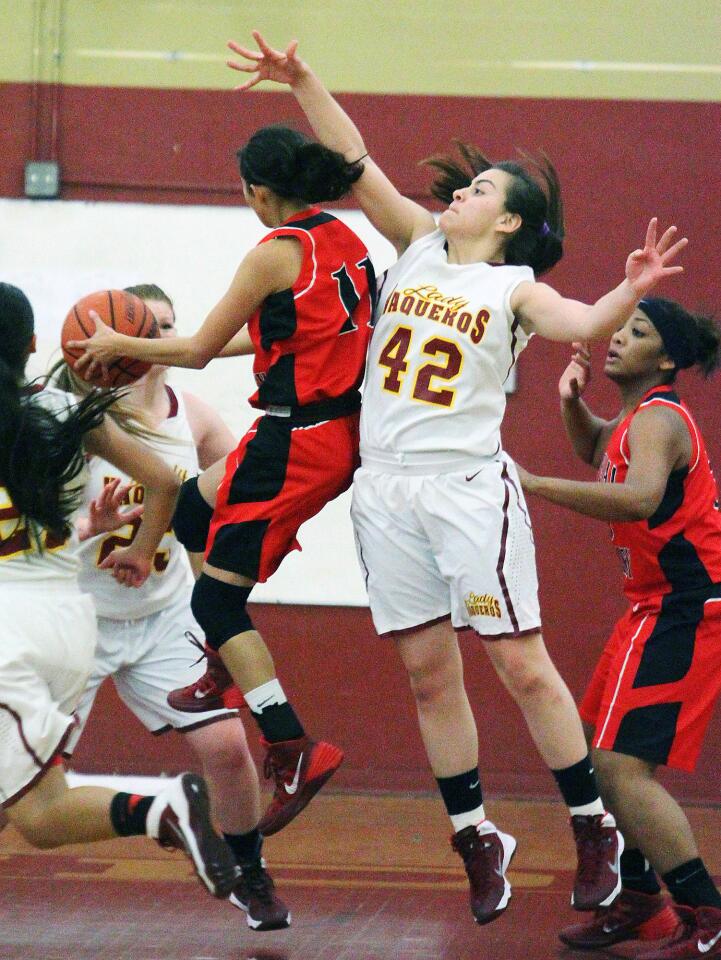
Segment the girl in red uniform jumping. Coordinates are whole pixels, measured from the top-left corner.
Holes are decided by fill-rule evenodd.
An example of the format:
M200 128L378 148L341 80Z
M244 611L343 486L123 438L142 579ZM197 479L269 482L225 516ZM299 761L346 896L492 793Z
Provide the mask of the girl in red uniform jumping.
M180 709L213 709L235 680L261 730L267 751L266 771L275 778L275 795L257 827L265 836L276 832L298 814L343 760L340 748L308 739L278 680L271 654L249 618L245 605L255 583L269 578L286 555L297 546L298 527L349 487L358 462L359 392L370 328L374 275L366 246L344 223L314 204L342 197L362 173L362 166L288 128L275 126L260 129L238 153L245 200L271 232L242 260L229 289L193 336L146 341L116 334L96 320L97 334L76 344L87 349L84 365L122 355L170 366L202 368L214 357L254 352L254 372L258 388L249 401L263 412L231 455L182 487L173 527L178 538L191 552L205 551L205 562L193 592L192 609L210 647L208 675L193 686L171 694L173 706Z
M596 417L581 398L590 378L589 352L581 343L559 383L564 424L577 456L599 468L599 482L579 482L520 473L525 491L593 517L610 521L613 541L621 560L629 609L615 626L579 708L593 746L594 763L602 793L627 841L621 860L623 891L613 905L585 923L566 927L559 935L566 944L580 949L602 948L621 941L637 941L634 956L643 960L668 960L721 955L721 897L699 855L692 831L682 809L655 777L658 765L692 771L715 703L721 691L721 521L717 489L700 431L674 386L677 370L697 366L708 375L721 360L721 331L711 319L689 314L673 301L647 297L611 340L603 372L619 387L623 408L611 422ZM674 900L675 913L660 890L659 874Z

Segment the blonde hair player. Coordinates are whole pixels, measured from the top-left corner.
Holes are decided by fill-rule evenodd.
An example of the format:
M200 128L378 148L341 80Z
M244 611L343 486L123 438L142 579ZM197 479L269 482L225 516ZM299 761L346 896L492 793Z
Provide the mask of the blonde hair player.
M257 931L288 927L290 911L278 896L261 852L263 838L257 828L260 817L260 793L257 771L247 743L243 724L229 702L210 709L200 696L196 715L183 714L168 703L167 696L176 686L200 679L204 672L201 641L187 642L203 635L190 609L193 582L185 551L169 526L155 553L150 574L144 585L129 598L103 567L104 558L119 544L132 544L140 525L137 513L144 498L144 484L95 455L88 460L89 481L85 488L83 513L89 515L98 498L111 496L110 507L124 501L131 507L129 515L110 509L104 519L106 528L80 544L80 587L93 596L98 615L98 639L93 670L77 710L82 725L73 732L64 753L72 755L103 680L110 675L121 698L153 735L177 730L197 755L209 786L214 815L243 872L230 897L231 903L245 911L248 925ZM193 477L235 449L236 440L217 412L194 394L172 388L167 381L168 367L155 365L122 397L120 421L129 432L136 430L133 411L144 411L140 440L171 466L181 481ZM160 339L177 337L173 302L157 284L143 284L126 289L146 302L157 320ZM75 391L87 391L89 385L65 367L65 375ZM243 705L239 694L235 706Z
M608 335L657 281L682 269L670 263L686 241L673 242L675 227L656 240L656 220L650 222L644 245L627 259L625 280L592 306L567 299L535 278L561 259L563 228L560 188L554 169L545 158L527 169L511 160L493 164L473 147L462 148L465 165L443 157L431 162L440 174L433 192L448 203L437 224L429 210L401 195L372 159L357 128L298 55L295 41L284 51L274 50L254 31L259 51L229 44L244 60L229 65L252 75L240 90L266 79L288 84L321 142L363 165L363 174L353 185L353 197L374 225L395 247L399 257L380 289L368 360L361 424L361 469L355 474L352 513L376 630L393 640L409 675L426 752L455 830L452 843L467 868L473 917L481 924L494 920L507 906L511 892L506 872L517 843L485 817L478 767L478 735L464 685L457 631L469 631L479 638L496 671L519 706L540 753L552 771L571 812L579 860L571 903L582 911L611 903L621 888L617 873L622 840L600 798L575 703L547 653L541 637L532 531L514 465L501 448L500 429L505 407L504 381L532 334L563 341Z

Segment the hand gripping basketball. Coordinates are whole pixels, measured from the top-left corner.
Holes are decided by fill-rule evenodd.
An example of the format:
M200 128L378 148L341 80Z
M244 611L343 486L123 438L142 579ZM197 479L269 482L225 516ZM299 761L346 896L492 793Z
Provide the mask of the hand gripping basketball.
M61 341L64 357L69 366L85 379L104 387L122 386L133 382L146 373L152 364L122 356L116 348L114 353L112 346L116 333L137 337L154 338L158 337L158 327L156 319L145 303L138 297L121 290L105 290L88 295L77 302L71 309L65 319L61 335ZM103 353L86 354L80 342L92 338L94 348L99 349L105 344Z

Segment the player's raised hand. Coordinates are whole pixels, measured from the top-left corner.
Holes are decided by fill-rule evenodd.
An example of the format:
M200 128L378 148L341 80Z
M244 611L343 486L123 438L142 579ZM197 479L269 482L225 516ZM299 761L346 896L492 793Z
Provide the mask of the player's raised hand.
M228 60L227 65L234 70L251 74L253 75L244 83L235 88L240 91L248 90L263 80L267 80L292 85L303 77L307 71L307 65L296 56L298 41L292 40L284 51L276 50L267 43L259 31L253 30L252 35L258 46L258 51L252 50L233 41L228 42L228 47L246 61Z
M661 280L668 276L683 272L682 265L672 265L672 262L688 243L686 237L673 242L678 229L673 225L665 231L659 240L657 240L657 218L653 217L649 223L643 248L636 250L628 257L626 265L626 276L639 300L644 296Z
M561 400L574 400L580 398L591 379L591 370L589 346L587 342L576 342L572 344L574 351L571 361L560 377L558 387Z
M98 497L92 500L89 505L88 517L79 520L77 525L79 540L83 541L99 534L113 531L141 517L144 509L141 504L124 511L122 509L125 498L133 484L121 482L120 478L115 478L105 484Z

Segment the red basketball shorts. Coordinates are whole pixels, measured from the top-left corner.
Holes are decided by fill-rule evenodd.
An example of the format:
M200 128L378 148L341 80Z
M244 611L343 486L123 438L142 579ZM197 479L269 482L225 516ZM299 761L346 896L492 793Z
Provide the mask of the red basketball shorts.
M629 610L617 624L603 652L580 706L581 717L596 728L592 746L687 771L694 769L715 702L721 691L721 587L717 585L704 591L653 598Z
M225 475L219 487L206 550L206 560L211 565L263 583L272 575L289 552L301 548L296 538L299 527L315 515L329 502L348 489L358 464L358 417L357 413L303 426L289 418L264 415L256 421L227 460Z

